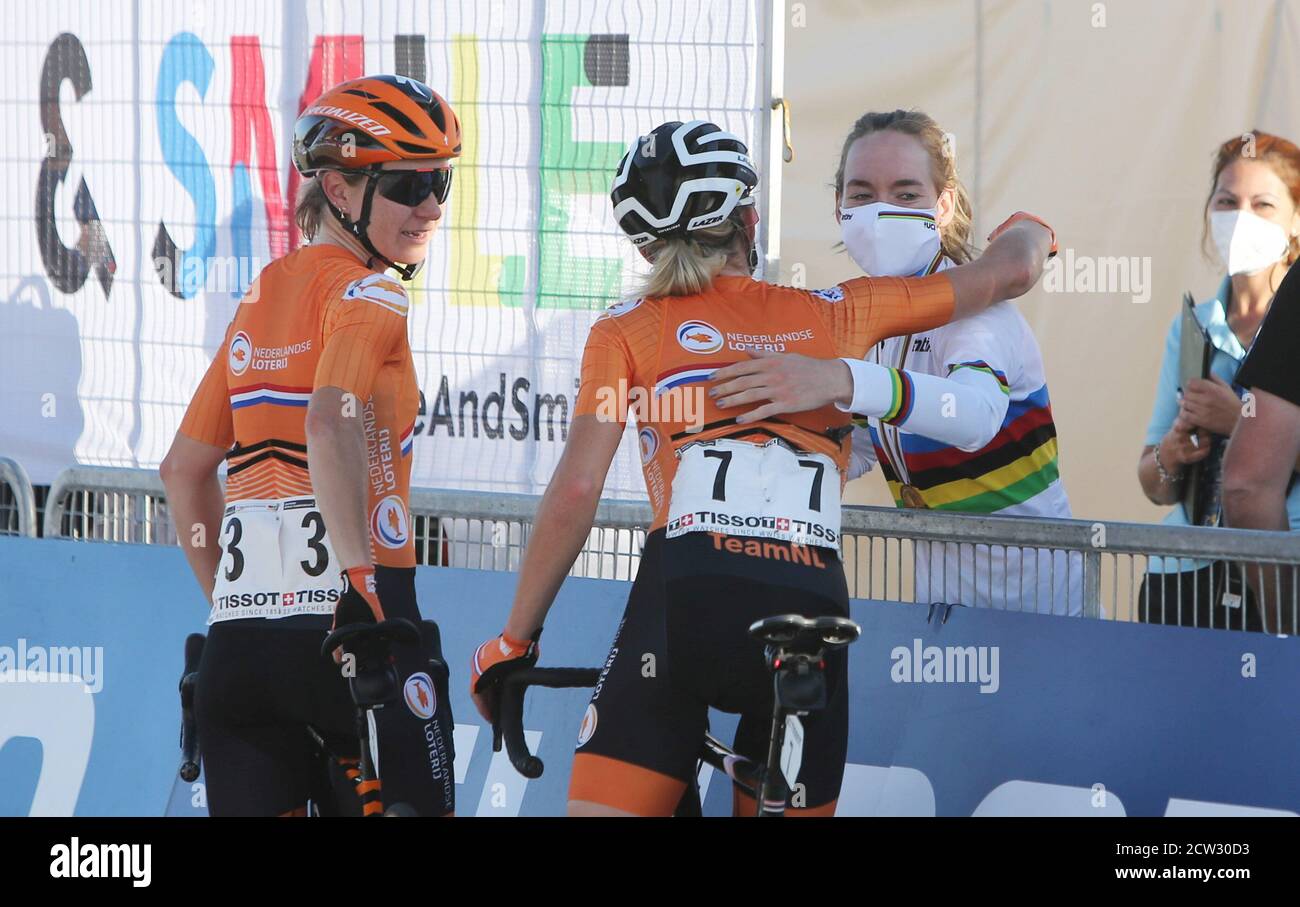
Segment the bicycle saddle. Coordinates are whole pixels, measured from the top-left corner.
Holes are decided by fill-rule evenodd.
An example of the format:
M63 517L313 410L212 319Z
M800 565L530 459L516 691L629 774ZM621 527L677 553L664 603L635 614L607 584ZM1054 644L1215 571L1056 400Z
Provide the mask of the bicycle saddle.
M861 632L860 626L848 618L825 616L811 619L795 614L768 617L749 626L749 634L767 645L812 650L820 649L833 650L846 646L857 640Z

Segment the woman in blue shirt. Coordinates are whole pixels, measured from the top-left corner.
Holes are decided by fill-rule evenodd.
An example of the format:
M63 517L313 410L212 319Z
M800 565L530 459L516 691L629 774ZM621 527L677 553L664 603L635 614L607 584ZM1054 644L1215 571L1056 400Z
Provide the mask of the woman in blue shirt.
M1191 465L1202 461L1207 504L1201 525L1220 525L1219 479L1224 448L1242 412L1242 389L1234 384L1236 373L1289 266L1300 257L1300 148L1283 138L1255 131L1225 143L1218 150L1206 212L1206 235L1211 236L1228 272L1214 295L1197 305L1194 312L1213 345L1209 380L1194 379L1180 392L1178 376L1182 313L1177 313L1168 332L1154 406L1137 472L1147 498L1157 504L1174 506L1164 521L1165 525L1188 525L1192 522L1181 501ZM1182 558L1151 557L1139 601L1139 619L1150 622L1203 627L1263 629L1239 569L1229 569L1228 563ZM1287 502L1292 527L1300 527L1300 484L1292 483Z

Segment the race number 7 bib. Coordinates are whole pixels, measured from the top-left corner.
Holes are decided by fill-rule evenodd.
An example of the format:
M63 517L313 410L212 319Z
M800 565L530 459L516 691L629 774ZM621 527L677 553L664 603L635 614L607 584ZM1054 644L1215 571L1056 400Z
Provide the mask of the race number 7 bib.
M805 545L838 548L840 531L840 473L834 461L826 455L794 451L788 444L776 439L761 445L724 439L689 443L676 452L680 462L673 480L666 534L670 539L691 532L718 532L731 535L764 537Z
M275 618L304 614L332 614L342 590L340 569L326 532L324 522L313 498L243 501L227 506L221 526L222 556L217 569L209 624L231 619L252 617Z

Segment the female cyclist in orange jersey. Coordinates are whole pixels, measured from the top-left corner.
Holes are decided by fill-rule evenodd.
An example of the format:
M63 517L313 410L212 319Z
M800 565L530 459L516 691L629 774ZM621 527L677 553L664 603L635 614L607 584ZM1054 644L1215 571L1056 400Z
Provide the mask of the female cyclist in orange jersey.
M249 290L188 410L161 469L179 537L195 576L212 604L195 702L212 815L301 814L315 765L306 725L334 737L355 739L355 709L343 671L319 658L320 645L331 626L398 618L421 622L414 591L415 559L408 502L412 429L419 403L415 371L407 336L407 296L400 282L384 273L391 267L408 280L417 272L441 220L451 183L451 161L461 153L460 124L450 106L426 85L404 77L384 75L340 83L304 111L295 125L294 162L306 179L296 204L296 221L310 243L267 266ZM430 677L429 650L437 650L436 633L422 644L394 647L405 704L371 712L385 800L407 803L424 816L453 812L452 727L445 675ZM224 493L217 472L223 460L229 465Z
M580 392L569 440L539 508L505 632L480 646L473 657L471 682L477 708L490 720L497 685L504 676L536 661L542 622L591 527L603 482L631 412L637 422L643 466L654 516L622 623L581 726L569 795L570 815L670 815L693 776L710 706L741 714L734 749L762 762L774 695L761 648L745 631L753 621L775 614L848 615L847 589L838 551L840 494L848 461L849 417L831 406L740 427L703 394L709 375L755 348L785 348L811 355L860 356L883 337L931 328L1027 291L1039 276L1053 238L1049 229L1029 216L1012 217L978 262L915 280L862 278L822 291L796 290L755 281L753 190L759 177L743 143L710 122L669 122L637 140L621 163L611 192L616 221L654 266L640 297L614 306L594 324L584 354ZM828 657L828 708L805 721L805 748L790 814L833 814L847 751L847 664L842 650ZM736 796L736 810L753 815L754 806ZM698 407L680 405L681 394L697 394ZM696 425L681 417L703 411Z

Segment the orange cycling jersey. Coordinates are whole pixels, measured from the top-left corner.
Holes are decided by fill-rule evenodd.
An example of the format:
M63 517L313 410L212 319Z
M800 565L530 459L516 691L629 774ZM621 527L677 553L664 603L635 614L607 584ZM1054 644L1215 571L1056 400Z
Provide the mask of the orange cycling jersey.
M354 395L366 439L369 526L374 563L394 567L414 567L415 557L409 514L410 459L419 388L407 336L408 301L402 285L394 279L366 268L354 254L336 245L306 246L270 264L262 271L244 299L180 426L180 433L203 443L229 448L225 503L312 496L308 469L305 424L308 401L316 387L336 387Z
M593 324L584 353L576 415L592 415L625 423L630 408L636 411L643 472L654 515L651 531L665 527L677 461L676 450L686 443L727 437L754 442L778 438L796 448L830 456L839 467L842 482L847 472L849 415L832 406L739 426L702 391L713 371L746 358L745 350L756 348L800 353L817 358L862 357L882 338L932 329L952 320L955 304L951 282L943 273L919 279L857 278L826 290L808 291L731 276L718 277L707 291L696 295L638 300L617 304ZM684 394L695 391L693 401L685 401Z

